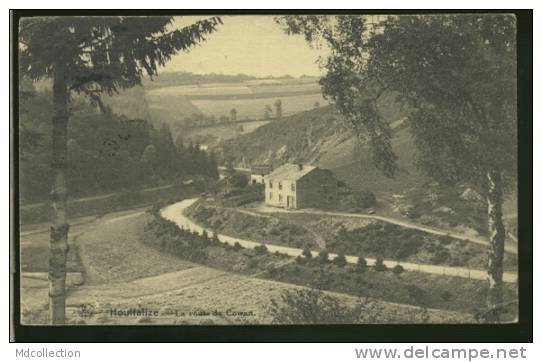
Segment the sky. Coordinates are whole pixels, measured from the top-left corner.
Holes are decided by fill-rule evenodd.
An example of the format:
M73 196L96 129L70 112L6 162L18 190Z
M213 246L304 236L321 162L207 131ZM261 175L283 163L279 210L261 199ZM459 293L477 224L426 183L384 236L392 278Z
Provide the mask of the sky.
M165 67L163 71L186 71L201 74L207 73L232 74L242 73L259 77L290 75L297 77L304 74L318 76L324 74L316 63L319 56L327 55L327 49L311 49L302 36L296 35L290 36L284 33L274 21L272 16L221 16L223 24L218 27L216 32L208 36L207 41L196 47L191 49L189 53L181 53L173 57ZM198 17L182 17L175 20L175 27L194 22Z

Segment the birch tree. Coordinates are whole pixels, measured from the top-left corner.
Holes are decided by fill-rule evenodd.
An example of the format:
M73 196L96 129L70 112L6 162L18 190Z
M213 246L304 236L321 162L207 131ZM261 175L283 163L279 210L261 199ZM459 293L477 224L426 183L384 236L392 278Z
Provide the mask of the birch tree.
M505 230L502 218L502 204L505 191L515 186L517 165L516 52L516 22L514 16L505 14L477 15L462 14L458 15L391 16L372 18L365 16L286 16L276 18L277 22L290 34L302 34L312 44L327 44L331 54L322 63L327 72L321 81L324 94L331 99L340 113L344 115L357 135L368 135L374 165L388 176L393 177L397 170L396 158L391 145L392 134L389 124L383 121L376 101L387 92L393 92L409 112L408 123L416 145L419 165L431 176L440 182L455 185L468 182L485 196L489 239L487 274L488 286L487 305L491 319L498 321L498 311L503 301L503 265Z
M53 93L54 115L52 119L52 155L53 183L51 193L52 222L50 236L49 278L49 315L51 324L65 324L65 300L66 258L68 250L68 212L66 205L68 191L66 186L67 146L70 95L74 93L84 94L103 109L100 98L102 94L112 95L120 90L140 85L144 74L152 77L157 74L157 69L165 64L177 52L186 51L203 41L207 35L213 32L220 23L220 19L215 17L209 18L178 29L172 27L174 21L173 17L61 17L22 18L19 25L19 66L22 77L35 81L45 78L53 79Z

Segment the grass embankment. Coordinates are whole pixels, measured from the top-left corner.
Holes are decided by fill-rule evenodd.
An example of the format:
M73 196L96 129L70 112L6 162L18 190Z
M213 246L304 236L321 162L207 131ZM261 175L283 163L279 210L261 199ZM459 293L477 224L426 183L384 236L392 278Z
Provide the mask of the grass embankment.
M483 308L487 289L486 283L482 281L467 280L463 278L427 275L422 273L412 272L395 273L390 270L377 271L373 266L359 269L353 266L339 266L328 262L300 259L295 260L282 254L269 254L264 247L252 251L238 246L229 246L222 244L213 236L199 236L188 231L179 229L176 224L162 218L155 212L153 219L146 228L147 237L143 240L155 247L184 259L221 269L249 275L257 275L262 278L274 280L362 297L374 298L389 302L414 305L423 308L432 308L467 313L472 315ZM514 287L507 284L505 288L507 301L516 299ZM383 315L381 322L391 322L387 315ZM459 322L472 322L473 318L465 318ZM437 322L452 322L444 318ZM404 315L397 320L403 319L408 317Z
M326 241L327 250L348 255L356 255L361 254L368 257L380 257L393 260L417 263L483 269L487 266L487 247L465 240L460 240L447 236L434 235L423 231L411 229L376 220L366 220L354 218L321 217L317 219L305 218L294 215L277 216L286 217L292 222L297 222L321 235ZM507 270L517 270L517 256L507 252L504 257L504 265Z
M241 212L234 209L216 206L205 202L199 201L185 211L187 215L198 223L218 233L261 242L301 248L308 247L315 250L319 249L318 243L315 240L315 236L304 227L276 217L272 217L253 215Z
M321 250L324 246L329 252L348 255L361 255L367 257L426 264L484 269L487 264L487 247L478 244L445 236L434 235L423 231L410 229L380 221L354 218L279 213L259 216L233 209L220 207L206 202L199 202L187 209L187 215L198 223L218 233L246 239L300 248L308 247L313 250ZM506 270L517 270L517 256L506 252L504 262Z

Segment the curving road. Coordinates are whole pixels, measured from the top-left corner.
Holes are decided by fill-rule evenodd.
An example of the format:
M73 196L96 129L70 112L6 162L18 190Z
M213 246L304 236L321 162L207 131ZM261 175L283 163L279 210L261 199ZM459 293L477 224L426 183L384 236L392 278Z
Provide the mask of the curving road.
M486 271L459 267L454 267L425 264L419 264L403 262L399 263L391 260L384 260L384 264L390 269L399 264L406 270L411 271L415 271L432 274L454 276L479 280L487 280L487 275ZM164 218L174 222L179 226L194 231L201 234L205 230L212 235L212 230L206 229L195 223L184 215L184 210L199 199L194 198L184 200L166 207L161 210L161 214ZM243 247L251 249L263 243L238 238L220 234L217 235L222 243L233 245L237 242ZM303 250L302 249L266 243L266 246L270 253L279 252L294 257L301 255ZM506 272L502 277L505 282L513 283L517 281L517 273ZM357 256L351 256L345 256L347 263L355 264L358 260ZM376 260L372 258L366 258L368 265L374 265ZM330 253L329 255L330 259L334 259L338 254ZM318 252L312 251L312 256L317 256Z

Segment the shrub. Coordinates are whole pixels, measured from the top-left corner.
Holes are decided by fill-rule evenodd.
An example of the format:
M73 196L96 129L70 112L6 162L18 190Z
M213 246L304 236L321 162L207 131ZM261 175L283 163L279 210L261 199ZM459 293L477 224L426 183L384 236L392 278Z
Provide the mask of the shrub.
M300 255L298 255L295 259L296 263L301 264L305 264L307 260Z
M220 241L217 234L215 233L214 232L211 239L211 243L214 244L219 244L220 242Z
M388 269L386 265L383 262L383 258L379 257L376 258L375 267L375 271L381 272L379 271L385 271Z
M334 283L334 277L332 273L330 273L323 268L321 268L316 275L313 284L315 288L326 290L332 288L332 287Z
M265 245L262 244L255 247L254 250L257 256L258 255L264 255L268 253L268 249L267 248Z
M207 258L207 254L204 250L198 249L192 251L191 256L192 260L196 262L201 262L206 260Z
M361 272L362 272L366 271L367 267L367 262L365 258L361 255L360 256L359 254L358 259L356 266L356 271Z
M306 259L310 259L312 258L312 254L310 249L308 248L310 247L305 247L303 250L302 254Z
M242 249L243 249L243 248L239 242L235 242L233 246L233 250L238 251Z
M358 207L366 209L367 208L374 207L376 204L376 197L374 193L370 191L366 190L365 190L355 194L356 202Z
M367 301L361 301L355 306L351 307L343 303L337 298L325 294L319 290L313 289L299 289L295 290L288 290L283 293L280 301L272 300L268 311L272 318L272 323L281 324L347 324L358 323L362 321L365 315L372 315L379 312L372 310L375 306Z
M413 284L409 284L407 287L407 291L409 296L414 302L416 304L425 306L426 304L426 293L424 290L417 286Z
M164 205L163 203L159 203L154 205L145 211L151 215L159 215L159 213L161 209Z
M444 245L448 245L452 243L455 239L450 236L451 235L444 235L446 236L442 236L439 238L442 244ZM470 242L467 240L465 240L466 243Z
M319 263L324 264L328 263L329 261L329 255L328 251L324 249L325 250L320 251L317 258Z
M432 265L433 264L442 264L446 262L450 257L450 254L448 250L440 246L435 251L430 260Z
M258 260L256 259L249 259L248 263L248 267L251 269L254 269L258 267Z
M453 294L449 291L444 291L441 296L441 297L444 301L448 301L452 298Z
M248 178L245 174L237 172L230 177L230 182L233 187L238 188L245 188L248 184Z
M392 270L392 271L395 275L399 275L403 273L404 272L404 268L399 264L397 264Z
M270 277L273 278L277 276L278 272L277 268L275 266L271 265L269 265L266 269L267 272Z
M344 267L347 263L345 256L342 254L340 254L334 258L333 263L338 266L340 267Z

